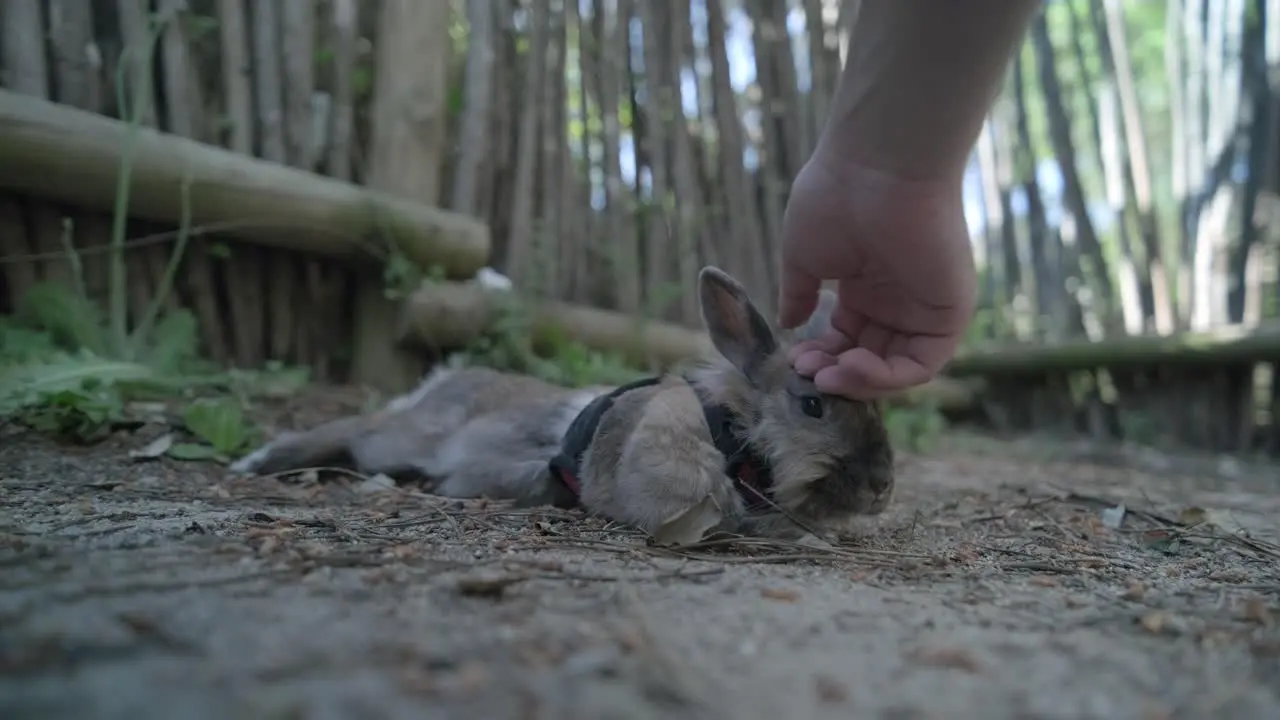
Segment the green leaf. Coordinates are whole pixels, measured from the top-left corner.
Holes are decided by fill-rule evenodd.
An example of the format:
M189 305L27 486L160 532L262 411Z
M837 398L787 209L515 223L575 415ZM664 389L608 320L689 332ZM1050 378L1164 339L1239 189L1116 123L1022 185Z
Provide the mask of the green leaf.
M16 316L25 326L48 332L55 343L69 350L87 350L102 355L106 350L107 340L101 313L97 307L68 287L53 283L44 282L31 287L18 303Z
M145 339L148 347L146 353L150 365L160 371L168 373L176 373L196 357L199 343L198 323L193 313L185 310L177 310L167 314L154 326L150 338Z
M90 442L105 436L115 424L124 418L123 403L113 389L108 386L83 390L65 390L39 394L17 414L18 421L38 431L53 434L79 442Z
M225 458L214 446L195 443L176 443L168 448L167 455L173 459L185 461L221 461Z
M51 334L46 331L22 327L6 318L0 318L0 363L25 363L39 359L47 359L56 355L58 351L57 346Z
M220 453L229 455L234 453L248 443L249 437L241 409L237 403L226 399L217 400L201 400L189 405L185 412L183 419L188 430L211 445Z
M91 356L70 356L51 362L33 362L15 366L0 371L0 416L40 402L43 395L69 390L73 391L82 389L88 384L107 386L123 381L142 381L154 378L154 371L149 367L136 363L105 360Z

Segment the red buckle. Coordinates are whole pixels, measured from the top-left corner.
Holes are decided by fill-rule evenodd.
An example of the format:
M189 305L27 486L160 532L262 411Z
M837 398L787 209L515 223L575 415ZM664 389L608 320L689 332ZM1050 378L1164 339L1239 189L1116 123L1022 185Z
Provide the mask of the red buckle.
M577 479L570 473L566 471L560 471L557 475L561 482L576 496L580 496L580 484Z

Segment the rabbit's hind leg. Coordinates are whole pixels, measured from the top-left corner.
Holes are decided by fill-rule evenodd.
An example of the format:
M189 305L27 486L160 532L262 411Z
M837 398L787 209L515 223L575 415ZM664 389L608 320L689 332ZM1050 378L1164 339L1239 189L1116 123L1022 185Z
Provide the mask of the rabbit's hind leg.
M453 497L484 497L515 500L522 506L550 504L571 504L573 499L550 475L547 465L560 449L561 440L570 423L595 394L588 392L579 392L476 419L464 426L442 446L429 465L431 473L442 480L434 492Z

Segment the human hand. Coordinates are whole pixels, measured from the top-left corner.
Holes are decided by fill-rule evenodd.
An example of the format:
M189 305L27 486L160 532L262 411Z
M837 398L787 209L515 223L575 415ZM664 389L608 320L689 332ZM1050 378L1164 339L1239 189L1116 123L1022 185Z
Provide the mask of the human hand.
M796 177L783 220L779 322L785 328L797 327L813 312L822 280L837 280L837 303L831 319L833 329L822 337L797 343L789 357L797 372L812 377L819 391L860 399L871 399L927 382L952 358L976 306L976 275L962 201L961 176L908 181L857 164L834 161L817 152Z

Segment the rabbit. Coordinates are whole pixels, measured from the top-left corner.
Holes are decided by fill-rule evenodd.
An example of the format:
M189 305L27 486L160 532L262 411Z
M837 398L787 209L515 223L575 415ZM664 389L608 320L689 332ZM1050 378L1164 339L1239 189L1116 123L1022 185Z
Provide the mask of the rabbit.
M702 316L717 354L681 374L670 374L615 396L600 419L592 439L575 460L580 477L573 478L584 507L678 544L693 542L710 532L725 531L749 535L821 541L820 528L859 514L878 514L886 508L894 487L893 451L877 404L818 393L811 379L797 375L786 359L786 349L736 280L713 266L701 269L698 287ZM818 336L829 327L835 296L825 290L814 314L793 338Z
M557 451L569 424L593 398L612 389L607 387L568 389L528 376L479 367L443 367L432 370L412 392L393 399L377 412L338 419L306 431L284 433L231 464L231 473L267 475L325 466L347 467L369 475L382 473L400 480L422 480L435 494L459 498L485 497L514 500L520 506L572 504L561 487L545 480L547 462Z
M618 387L560 388L530 377L481 368L434 370L416 390L370 415L338 420L302 433L287 433L233 464L232 471L265 474L340 462L363 472L427 479L432 491L443 496L511 499L522 505L583 506L586 510L638 528L663 544L689 544L717 531L821 542L819 527L858 514L878 514L887 506L893 490L893 454L877 405L817 393L811 380L797 375L786 360L784 347L736 280L710 265L700 271L698 288L703 319L717 354L682 372L671 372ZM815 313L793 338L815 337L828 329L835 296L824 290Z

